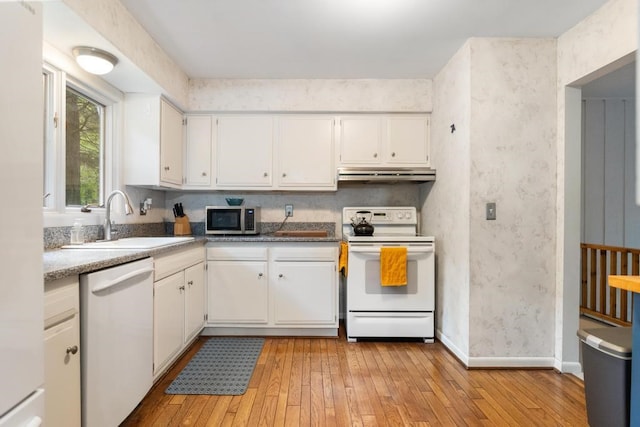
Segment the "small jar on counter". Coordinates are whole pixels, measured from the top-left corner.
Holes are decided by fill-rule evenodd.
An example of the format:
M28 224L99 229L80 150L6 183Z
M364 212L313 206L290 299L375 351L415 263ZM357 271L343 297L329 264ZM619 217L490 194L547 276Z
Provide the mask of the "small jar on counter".
M72 227L70 240L70 244L84 244L85 240L83 224L81 219L76 219Z

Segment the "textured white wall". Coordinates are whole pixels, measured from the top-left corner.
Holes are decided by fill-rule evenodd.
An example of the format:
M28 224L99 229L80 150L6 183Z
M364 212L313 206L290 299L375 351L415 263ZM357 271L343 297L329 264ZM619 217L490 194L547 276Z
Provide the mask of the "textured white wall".
M434 111L432 115L431 140L431 161L437 172L437 180L432 184L424 184L421 197L425 202L422 209L423 234L435 235L436 240L437 280L436 325L440 339L466 363L469 339L469 228L470 214L469 210L470 178L470 82L470 46L467 42L450 60L434 79ZM456 132L451 132L450 124L455 124Z
M315 192L308 193L300 192L291 193L283 192L228 192L192 193L166 192L166 207L172 206L181 201L191 221L204 221L204 207L208 205L226 205L225 197L236 196L243 197L246 205L261 206L261 222L278 222L284 219L284 204L294 204L294 216L286 222L336 222L336 233L339 233L342 212L342 208L346 206L418 206L420 189L418 184L397 184L393 185L373 184L343 187L336 192L319 193ZM173 221L173 216L164 219Z
M189 93L189 108L193 111L300 111L399 112L430 112L432 108L432 79L408 79L386 80L381 79L327 80L283 79L279 80L205 79L195 79L190 82Z
M555 287L554 264L555 248L556 78L556 42L552 39L471 39L471 86L470 259L470 335L469 357L553 357L553 345ZM497 202L497 221L485 220L486 202Z
M581 152L580 129L580 95L575 88L633 61L638 44L637 32L638 26L638 5L636 0L610 0L601 8L558 38L557 101L557 217L556 221L557 237L556 264L556 317L555 354L557 361L557 368L563 370L578 370L579 343L575 333L578 328L579 312L578 308L580 276L580 214L581 210L580 191L580 166Z

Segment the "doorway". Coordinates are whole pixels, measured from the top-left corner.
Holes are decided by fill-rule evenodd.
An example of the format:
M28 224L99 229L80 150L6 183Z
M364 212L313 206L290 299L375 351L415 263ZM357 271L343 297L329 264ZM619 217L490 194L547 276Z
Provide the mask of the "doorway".
M629 89L628 84L632 84L632 98L635 99L635 52L634 52L578 80L565 88L564 135L565 142L564 161L564 189L559 191L565 196L558 201L564 204L564 214L563 223L559 225L564 228L563 239L559 244L563 265L559 300L563 303L558 309L561 319L556 335L559 340L558 356L561 360L560 370L564 372L580 373L579 356L579 341L575 333L579 328L579 308L581 295L580 244L588 233L586 227L597 222L584 212L588 205L591 210L594 202L587 202L588 198L598 199L600 196L589 193L589 179L598 180L592 176L583 180L587 168L583 143L585 117L582 110L586 99L599 97L604 98L614 98L618 93L613 90L624 90L627 97ZM599 228L605 229L604 213L600 213ZM601 188L604 188L604 172L602 172ZM635 161L631 172L635 177ZM627 81L623 85L623 78ZM600 236L604 237L604 230Z

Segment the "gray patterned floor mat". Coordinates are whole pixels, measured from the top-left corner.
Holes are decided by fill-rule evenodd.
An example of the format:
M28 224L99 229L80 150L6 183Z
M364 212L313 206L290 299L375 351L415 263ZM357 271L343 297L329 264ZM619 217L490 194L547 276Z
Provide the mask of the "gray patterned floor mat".
M208 340L185 367L165 391L166 394L196 394L219 395L241 395L245 393L257 360L261 352L264 342L263 338L228 337L220 338L215 337Z

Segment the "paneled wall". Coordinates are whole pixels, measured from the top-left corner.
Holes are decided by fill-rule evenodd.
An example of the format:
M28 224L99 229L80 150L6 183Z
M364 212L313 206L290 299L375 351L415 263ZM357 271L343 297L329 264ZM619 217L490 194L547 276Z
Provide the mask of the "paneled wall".
M584 99L583 103L582 120L583 131L582 188L582 241L587 243L640 248L640 209L635 202L635 99Z

